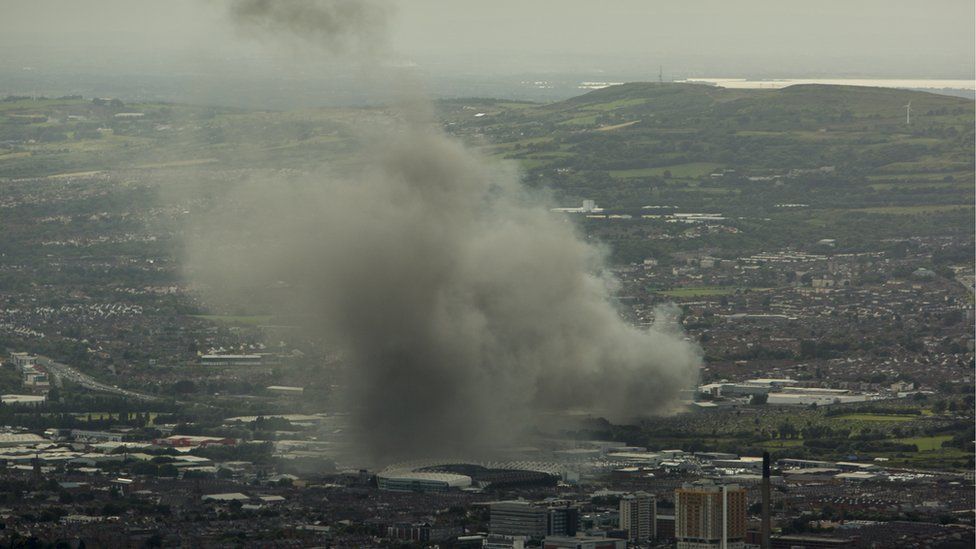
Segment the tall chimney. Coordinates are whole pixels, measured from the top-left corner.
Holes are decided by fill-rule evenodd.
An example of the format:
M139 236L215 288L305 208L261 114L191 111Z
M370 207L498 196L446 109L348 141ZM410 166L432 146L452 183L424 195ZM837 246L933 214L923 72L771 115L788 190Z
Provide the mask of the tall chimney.
M761 492L761 504L762 508L761 513L761 549L770 549L771 545L770 539L771 533L770 500L771 496L770 489L770 454L767 452L763 452L763 462Z

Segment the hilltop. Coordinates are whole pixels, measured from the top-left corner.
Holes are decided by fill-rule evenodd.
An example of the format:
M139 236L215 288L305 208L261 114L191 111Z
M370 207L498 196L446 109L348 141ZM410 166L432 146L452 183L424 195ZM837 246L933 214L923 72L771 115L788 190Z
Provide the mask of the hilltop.
M880 238L899 238L944 231L967 231L971 228L974 196L974 105L966 99L905 90L846 86L800 85L777 90L734 90L697 84L632 83L600 89L565 101L543 105L497 102L454 102L444 105L443 115L455 132L471 137L473 143L488 142L485 153L521 164L527 184L552 190L566 207L588 198L624 214L637 215L643 206L673 206L686 211L718 212L739 217L736 235L717 239L730 248L799 244L839 234L845 244L859 250ZM673 242L652 244L640 236L644 233L622 222L612 224L589 220L593 232L611 243L623 261L693 244ZM912 102L912 123L906 123L906 107Z
M947 172L972 170L973 104L965 99L892 89L811 85L795 86L779 90L733 90L693 84L649 84L635 83L606 88L552 105L501 107L474 121L458 121L491 137L503 157L523 160L530 169L543 166L622 171L674 166L695 162L715 164L725 168L740 168L762 175L764 170L816 168L826 165L879 169L887 173ZM906 125L906 104L912 103L913 121ZM636 171L615 176L636 177L645 174Z

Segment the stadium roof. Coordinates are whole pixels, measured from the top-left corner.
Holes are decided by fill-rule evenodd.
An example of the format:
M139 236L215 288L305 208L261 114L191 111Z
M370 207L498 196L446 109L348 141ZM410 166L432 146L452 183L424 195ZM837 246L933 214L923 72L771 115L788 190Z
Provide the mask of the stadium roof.
M472 479L465 475L446 473L422 472L417 472L401 470L378 473L378 477L389 481L412 482L420 482L443 483L451 487L466 487L471 485Z

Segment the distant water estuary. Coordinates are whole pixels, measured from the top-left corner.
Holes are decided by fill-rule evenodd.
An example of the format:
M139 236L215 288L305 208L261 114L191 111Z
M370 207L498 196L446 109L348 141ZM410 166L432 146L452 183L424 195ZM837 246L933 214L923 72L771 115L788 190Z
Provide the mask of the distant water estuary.
M741 78L689 78L678 82L708 84L731 89L779 89L794 85L812 84L858 86L921 90L942 93L948 93L966 95L972 95L976 90L976 80L919 79L780 79L756 80Z

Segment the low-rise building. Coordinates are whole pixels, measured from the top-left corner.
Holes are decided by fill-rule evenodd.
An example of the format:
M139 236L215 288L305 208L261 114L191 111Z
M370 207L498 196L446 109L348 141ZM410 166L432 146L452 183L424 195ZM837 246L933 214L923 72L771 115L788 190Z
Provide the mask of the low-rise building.
M551 536L545 538L542 545L543 549L626 549L627 541L622 539L611 538L582 536L574 537L561 537Z
M160 446L183 447L192 447L214 445L220 445L231 446L237 444L237 440L232 438L185 435L173 435L162 439L156 439L153 443Z

